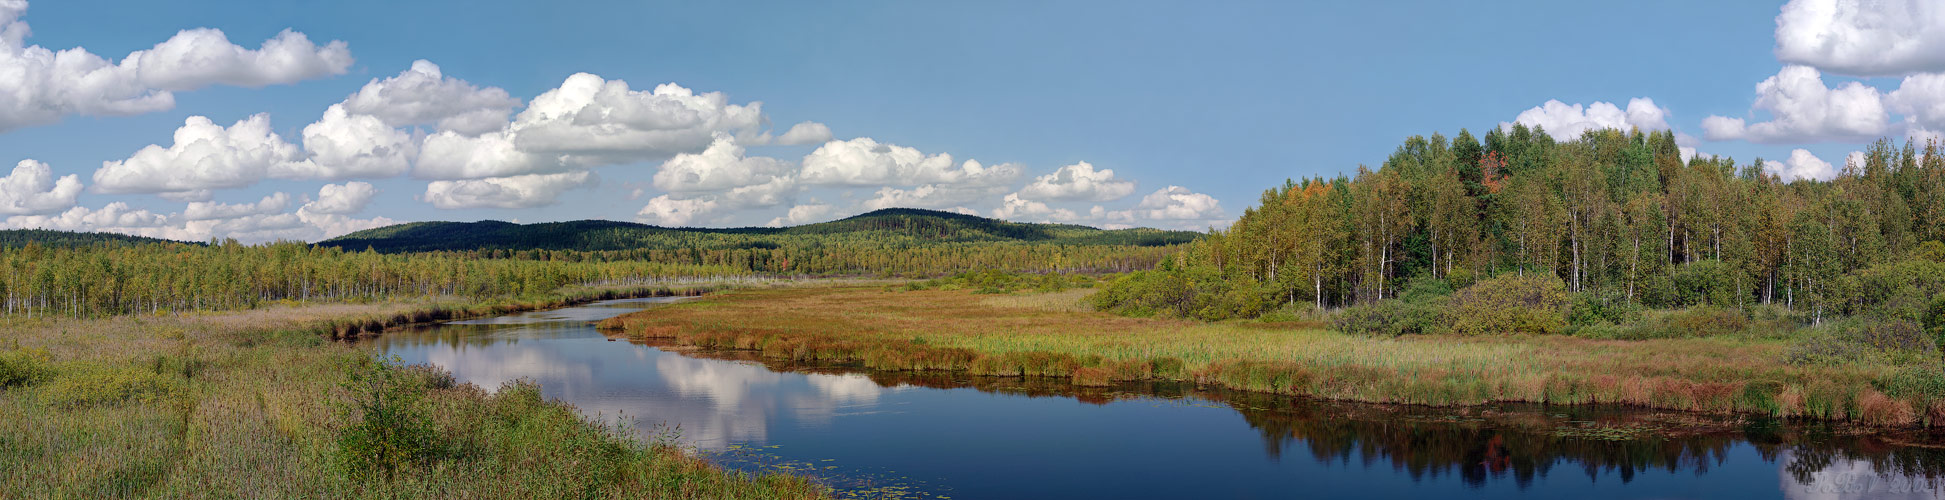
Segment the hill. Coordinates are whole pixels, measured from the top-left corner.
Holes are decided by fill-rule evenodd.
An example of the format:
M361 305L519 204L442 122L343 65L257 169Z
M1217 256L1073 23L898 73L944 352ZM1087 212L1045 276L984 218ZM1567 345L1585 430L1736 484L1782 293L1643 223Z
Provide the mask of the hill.
M165 244L169 243L199 245L198 243L102 232L76 232L36 229L0 230L0 248L19 247L34 243L44 246L73 247L94 245L100 243L123 244Z
M1080 225L1020 223L942 211L894 208L875 211L835 221L782 228L671 228L637 223L597 220L526 224L497 221L465 222L416 222L361 231L317 243L349 250L371 249L386 253L433 251L522 250L607 251L690 249L699 250L748 249L772 249L787 246L844 246L901 247L980 243L1018 243L1085 246L1166 246L1194 241L1201 233L1150 229L1104 230Z

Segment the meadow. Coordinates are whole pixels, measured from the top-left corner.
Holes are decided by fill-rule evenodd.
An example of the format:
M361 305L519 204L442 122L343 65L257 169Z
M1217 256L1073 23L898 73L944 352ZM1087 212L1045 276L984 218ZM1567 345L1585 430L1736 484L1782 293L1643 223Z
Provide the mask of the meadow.
M368 351L330 338L354 337L407 323L489 315L571 304L599 298L700 292L682 288L575 288L549 294L487 300L399 300L328 304L285 304L244 311L124 315L93 319L0 317L0 416L0 498L397 498L828 498L828 489L791 475L750 475L720 470L665 438L639 442L620 431L617 423L590 421L572 407L543 399L536 385L517 382L493 389L458 383L436 368L395 366L372 358Z
M605 320L601 326L638 339L659 339L694 348L755 350L774 360L850 364L870 370L949 371L973 375L1066 377L1073 385L1098 386L1140 380L1177 380L1246 391L1351 401L1445 406L1505 402L1556 404L1611 404L1727 415L1784 417L1842 422L1860 429L1945 425L1945 393L1936 364L1789 362L1790 337L1756 330L1718 335L1629 340L1563 335L1358 335L1336 332L1325 322L1236 320L1218 322L1130 317L1089 310L1089 288L1042 292L980 293L976 290L853 286L733 290L670 307Z

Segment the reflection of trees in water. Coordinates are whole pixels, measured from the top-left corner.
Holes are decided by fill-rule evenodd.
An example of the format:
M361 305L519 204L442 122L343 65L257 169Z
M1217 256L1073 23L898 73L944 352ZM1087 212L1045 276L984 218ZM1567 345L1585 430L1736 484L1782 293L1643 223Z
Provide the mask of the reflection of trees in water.
M1318 462L1349 462L1355 457L1368 467L1388 461L1393 469L1407 473L1415 480L1454 474L1471 486L1509 477L1523 488L1560 466L1577 467L1593 478L1609 473L1628 483L1640 472L1653 469L1706 473L1712 465L1721 463L1737 440L1733 435L1704 435L1672 439L1647 437L1615 438L1619 432L1610 427L1592 431L1577 427L1561 432L1545 422L1556 418L1543 414L1478 415L1445 419L1360 405L1295 404L1267 409L1240 409L1245 420L1260 432L1271 457L1282 457L1288 447L1301 446Z
M1923 445L1912 445L1876 436L1836 435L1820 429L1811 429L1793 437L1788 444L1779 445L1778 449L1787 449L1791 454L1791 460L1783 466L1797 482L1807 484L1812 483L1815 474L1845 462L1865 462L1880 475L1926 479L1925 483L1935 485L1945 478L1945 445L1940 445L1940 436L1920 436L1928 438Z
M1912 432L1901 435L1865 435L1822 424L1803 424L1609 407L1550 407L1528 404L1449 408L1331 402L1235 391L1199 389L1192 384L1161 382L1122 384L1111 388L1081 387L1059 378L984 377L920 372L873 372L847 366L812 366L764 358L759 353L742 351L687 351L693 356L761 362L773 370L815 373L865 373L875 382L886 387L904 385L944 389L964 388L1034 397L1067 397L1098 405L1133 396L1223 403L1237 410L1248 424L1261 434L1267 455L1278 460L1299 446L1317 461L1349 463L1355 458L1367 468L1385 462L1416 479L1454 474L1474 487L1509 478L1523 489L1557 468L1579 471L1594 479L1609 474L1626 483L1646 471L1704 474L1723 463L1737 444L1747 443L1766 461L1775 462L1788 450L1792 459L1783 466L1799 483L1811 483L1812 475L1840 462L1867 462L1880 474L1937 480L1945 477L1945 435Z

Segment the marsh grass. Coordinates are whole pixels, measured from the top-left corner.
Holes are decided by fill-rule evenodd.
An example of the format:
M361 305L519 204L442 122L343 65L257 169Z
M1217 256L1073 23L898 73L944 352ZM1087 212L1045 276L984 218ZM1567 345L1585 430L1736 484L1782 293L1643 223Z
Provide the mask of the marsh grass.
M949 370L976 375L1069 377L1074 384L1093 385L1144 379L1180 380L1249 391L1355 401L1433 405L1471 405L1492 402L1527 402L1551 404L1614 404L1721 414L1749 414L1851 421L1884 426L1945 425L1945 404L1922 390L1930 380L1896 381L1907 370L1939 370L1937 363L1914 365L1874 363L1791 364L1784 360L1790 340L1767 334L1740 334L1623 341L1556 335L1422 335L1399 337L1347 335L1316 328L1285 328L1245 321L1210 323L1129 317L1043 306L1071 299L1063 296L993 296L957 291L832 287L734 291L603 321L602 327L638 338L657 338L701 348L758 350L772 359L851 363L873 370Z
M684 290L586 289L484 304L450 301L284 306L239 312L88 319L1 319L0 371L11 381L0 393L0 498L396 498L826 498L829 490L798 477L727 472L666 443L635 441L614 427L588 421L570 406L543 399L533 384L515 384L490 392L425 368L399 368L386 384L364 386L397 406L426 448L392 464L390 474L360 474L349 435L368 419L348 392L360 367L373 366L367 350L327 339L432 317L502 313L607 297L688 292Z

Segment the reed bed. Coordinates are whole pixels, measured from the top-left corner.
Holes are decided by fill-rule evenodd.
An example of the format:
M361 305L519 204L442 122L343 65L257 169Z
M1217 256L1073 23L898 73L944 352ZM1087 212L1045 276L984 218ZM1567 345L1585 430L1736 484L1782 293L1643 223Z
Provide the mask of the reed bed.
M1473 405L1494 402L1561 404L1614 404L1730 415L1759 415L1854 422L1872 427L1945 426L1945 391L1938 387L1936 368L1864 364L1795 365L1784 362L1785 339L1758 336L1625 340L1598 340L1557 335L1521 335L1372 337L1347 335L1313 327L1130 318L1063 307L1075 292L1007 297L950 291L849 287L739 290L611 319L601 326L639 338L664 338L693 347L756 350L773 359L849 363L873 370L945 370L977 375L1069 377L1074 384L1099 385L1151 379L1176 380L1249 391L1353 401L1429 405Z

